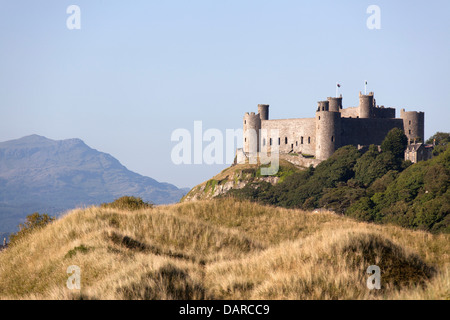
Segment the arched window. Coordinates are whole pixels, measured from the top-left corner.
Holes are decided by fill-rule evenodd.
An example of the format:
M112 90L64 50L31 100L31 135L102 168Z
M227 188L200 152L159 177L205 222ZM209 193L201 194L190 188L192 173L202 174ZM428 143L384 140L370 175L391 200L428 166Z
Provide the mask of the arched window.
M303 144L304 143L303 138L302 136L301 138L301 144Z
M289 138L285 137L285 144L288 144L288 139Z
M269 139L269 144L272 145L272 138Z
M311 140L309 136L308 138L308 144L310 144L310 140Z
M331 139L332 142L334 142L334 136L332 136Z
M278 145L282 144L281 143L281 138L278 138Z

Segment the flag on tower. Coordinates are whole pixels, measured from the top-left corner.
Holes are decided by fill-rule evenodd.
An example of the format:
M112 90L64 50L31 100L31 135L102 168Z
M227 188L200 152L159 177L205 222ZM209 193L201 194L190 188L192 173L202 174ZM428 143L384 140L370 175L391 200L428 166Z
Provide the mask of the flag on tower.
M339 88L342 86L338 83L337 86Z

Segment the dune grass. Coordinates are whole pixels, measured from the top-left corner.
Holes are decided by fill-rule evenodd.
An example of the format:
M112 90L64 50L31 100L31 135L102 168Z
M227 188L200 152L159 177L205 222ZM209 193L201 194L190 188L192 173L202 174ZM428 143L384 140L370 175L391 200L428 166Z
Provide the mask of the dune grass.
M450 299L450 235L435 235L388 225L376 225L359 222L325 211L315 213L277 208L229 199L192 202L133 211L95 207L74 210L44 228L24 237L14 246L0 253L0 299ZM382 290L369 290L366 286L368 265L378 265L381 269ZM81 290L70 290L65 286L69 276L66 271L71 264L81 268Z

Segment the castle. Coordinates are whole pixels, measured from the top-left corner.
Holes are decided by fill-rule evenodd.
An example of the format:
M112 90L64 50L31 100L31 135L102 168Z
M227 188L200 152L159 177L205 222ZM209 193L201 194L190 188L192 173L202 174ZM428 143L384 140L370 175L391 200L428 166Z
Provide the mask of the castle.
M247 155L257 152L266 147L269 152L276 143L280 153L294 153L312 156L319 160L326 160L339 148L346 145L362 146L375 145L380 145L390 130L394 128L399 128L404 131L410 143L416 140L424 141L424 113L420 112L400 110L400 118L396 118L396 109L376 105L373 91L364 95L359 93L359 106L343 108L342 103L342 97L330 97L325 101L319 101L316 111L315 118L301 118L269 120L269 105L263 104L258 105L258 115L253 112L245 114L243 121L243 153ZM270 132L276 128L279 134L275 137Z

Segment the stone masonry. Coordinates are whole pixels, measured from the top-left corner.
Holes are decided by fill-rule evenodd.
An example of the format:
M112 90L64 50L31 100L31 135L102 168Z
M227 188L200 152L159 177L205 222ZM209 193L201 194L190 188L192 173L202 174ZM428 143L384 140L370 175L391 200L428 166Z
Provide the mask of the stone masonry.
M343 108L342 103L342 97L330 97L323 101L319 101L314 118L300 118L269 120L269 105L262 104L258 105L258 113L245 113L243 121L243 152L248 155L259 151L263 148L269 152L276 146L281 154L296 153L314 157L319 160L326 160L339 148L346 145L353 145L359 147L372 144L380 145L389 131L396 127L403 130L410 141L419 139L424 142L424 113L412 111L407 112L402 108L400 112L400 118L396 118L396 109L376 105L373 91L365 96L359 92L359 106L355 107ZM271 133L274 129L278 130L279 136Z

